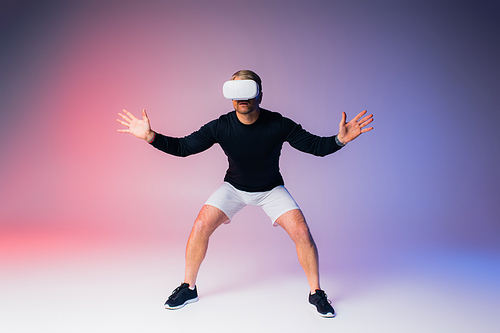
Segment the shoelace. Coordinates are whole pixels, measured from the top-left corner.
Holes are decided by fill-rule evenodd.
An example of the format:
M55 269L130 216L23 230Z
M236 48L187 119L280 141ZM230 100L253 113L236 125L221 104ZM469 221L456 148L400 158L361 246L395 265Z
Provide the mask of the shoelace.
M327 304L331 304L331 301L327 298L327 294L323 291L320 290L320 291L315 292L319 294L320 298L317 304L322 303L322 305Z
M172 293L169 297L169 299L175 299L180 291L181 291L182 288L183 290L183 285L182 285L178 287L172 292Z

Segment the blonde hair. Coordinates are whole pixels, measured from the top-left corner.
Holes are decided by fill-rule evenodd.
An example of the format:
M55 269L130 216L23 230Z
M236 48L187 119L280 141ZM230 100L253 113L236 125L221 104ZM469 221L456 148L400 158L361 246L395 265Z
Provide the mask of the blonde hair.
M232 75L231 80L233 80L237 77L241 79L248 80L252 80L256 82L258 84L259 88L259 92L262 92L262 82L260 77L254 72L250 70L240 70L238 71Z

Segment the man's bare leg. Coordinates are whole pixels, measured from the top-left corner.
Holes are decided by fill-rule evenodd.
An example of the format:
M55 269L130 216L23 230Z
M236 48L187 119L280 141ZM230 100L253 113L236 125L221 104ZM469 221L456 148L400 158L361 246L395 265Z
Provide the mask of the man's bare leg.
M196 280L201 264L205 257L208 248L209 238L213 231L228 219L224 212L214 206L204 205L195 221L190 235L188 241L186 251L186 258L185 277L184 282L189 284L193 289L196 283Z
M276 223L285 229L295 244L299 261L306 274L311 290L311 294L315 293L316 289L320 289L319 278L318 257L318 253L317 249L302 212L298 209L294 209L283 214L276 220Z

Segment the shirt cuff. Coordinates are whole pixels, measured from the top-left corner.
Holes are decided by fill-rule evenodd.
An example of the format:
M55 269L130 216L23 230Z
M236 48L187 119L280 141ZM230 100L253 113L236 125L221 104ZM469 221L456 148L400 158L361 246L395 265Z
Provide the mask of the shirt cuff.
M153 137L150 141L146 141L150 144L155 140L156 136L156 132L153 132Z
M342 147L346 145L345 143L340 142L340 141L336 135L335 137L335 141L338 146Z

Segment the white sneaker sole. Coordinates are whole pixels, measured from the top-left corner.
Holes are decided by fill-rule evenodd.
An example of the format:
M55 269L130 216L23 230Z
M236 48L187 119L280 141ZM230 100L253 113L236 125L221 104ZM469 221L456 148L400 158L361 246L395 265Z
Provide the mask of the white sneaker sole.
M182 304L174 307L171 307L166 304L165 303L165 308L170 310L174 310L179 309L183 307L188 304L193 303L198 301L199 299L197 296L196 298L190 299L186 301Z

